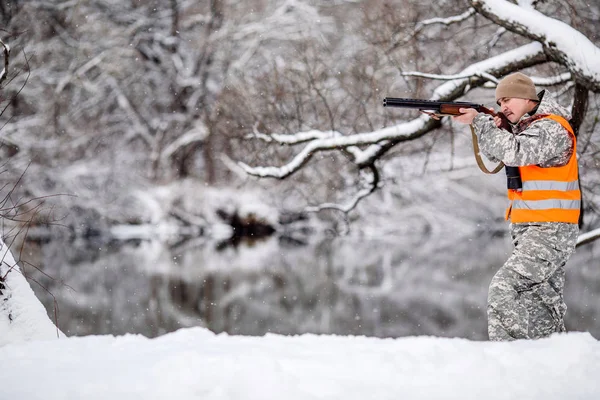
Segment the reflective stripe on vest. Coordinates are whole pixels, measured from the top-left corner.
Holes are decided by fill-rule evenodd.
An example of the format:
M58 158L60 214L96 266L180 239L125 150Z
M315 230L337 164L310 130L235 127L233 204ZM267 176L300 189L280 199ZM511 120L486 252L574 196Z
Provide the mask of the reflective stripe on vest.
M577 181L566 182L548 181L529 181L523 183L522 190L553 190L562 191L579 190L579 182Z
M580 200L560 200L554 199L552 200L541 200L529 201L517 200L513 201L512 208L513 210L518 209L545 210L544 209L580 209Z
M543 168L535 165L519 167L523 185L522 190L508 190L508 196L511 203L506 213L506 218L510 218L512 223L551 222L578 223L580 210L581 198L578 179L578 172L576 154L576 138L570 125L564 118L554 115L547 115L542 118L548 118L559 122L571 135L574 145L573 152L567 164L560 167L549 167Z

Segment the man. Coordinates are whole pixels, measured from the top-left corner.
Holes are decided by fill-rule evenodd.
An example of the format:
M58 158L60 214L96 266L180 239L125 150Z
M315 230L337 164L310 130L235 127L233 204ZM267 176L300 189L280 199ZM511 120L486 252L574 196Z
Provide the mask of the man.
M509 206L506 212L506 219L511 221L510 230L514 247L512 254L492 279L488 295L488 330L490 341L542 338L557 332L565 332L564 319L566 308L563 298L565 264L574 251L579 231L578 224L581 195L579 190L575 135L568 121L570 114L544 91L537 94L532 79L521 73L514 73L501 80L496 89L496 101L501 111L512 124L512 133L500 128L501 120L471 109L460 109L463 114L452 118L456 121L474 126L481 150L491 161L502 161L507 167L518 167L520 182L508 188Z

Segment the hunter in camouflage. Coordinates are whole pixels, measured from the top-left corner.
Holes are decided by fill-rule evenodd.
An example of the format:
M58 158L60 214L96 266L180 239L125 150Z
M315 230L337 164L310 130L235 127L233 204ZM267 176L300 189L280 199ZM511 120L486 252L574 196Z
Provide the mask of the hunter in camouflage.
M565 265L574 251L579 231L578 224L571 220L567 222L538 221L511 223L510 228L514 249L510 257L495 275L490 284L488 298L488 325L489 339L493 341L542 338L557 332L565 332L564 319L566 307L563 297L563 290L565 278ZM512 133L499 128L500 120L468 108L463 115L453 118L459 122L472 123L477 135L481 152L492 161L502 161L505 165L522 168L529 166L549 168L575 164L575 138L560 122L539 116L551 113L570 120L569 112L555 101L547 91L536 94L533 82L523 74L515 73L503 79L496 90L496 98L503 112L513 124Z

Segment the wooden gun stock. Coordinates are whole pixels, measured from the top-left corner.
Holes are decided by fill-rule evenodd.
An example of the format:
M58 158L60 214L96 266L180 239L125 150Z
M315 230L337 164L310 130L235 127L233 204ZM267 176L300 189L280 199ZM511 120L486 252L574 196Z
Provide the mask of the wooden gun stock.
M488 108L480 104L467 102L456 102L427 100L400 98L390 98L388 97L383 99L383 106L388 107L409 108L418 109L436 119L439 119L444 116L452 116L461 115L460 108L472 108L478 111L501 119L501 123L499 128L512 132L512 125L505 115ZM473 141L473 147L474 153L478 166L484 173L493 174L497 173L504 165L501 161L497 167L490 171L486 167L481 159L476 135L471 124L471 129ZM510 167L506 166L507 180L508 188L518 190L521 188L521 181L518 167Z

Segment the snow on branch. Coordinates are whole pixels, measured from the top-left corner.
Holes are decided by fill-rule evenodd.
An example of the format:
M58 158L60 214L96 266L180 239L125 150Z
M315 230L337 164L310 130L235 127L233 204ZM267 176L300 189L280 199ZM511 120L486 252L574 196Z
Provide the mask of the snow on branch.
M456 16L441 18L438 17L425 20L417 23L412 31L406 36L402 39L397 41L391 48L396 48L409 42L413 38L419 34L423 29L429 26L434 25L440 24L448 26L452 24L459 23L466 20L470 17L476 14L476 10L472 7L468 9L468 10L461 14Z
M458 79L453 79L443 84L434 90L432 99L441 100L453 100L462 95L464 90L468 89L481 85L485 82L484 76L502 76L510 72L545 62L547 59L543 52L543 47L538 43L534 42L506 52L471 65L456 75Z
M495 33L491 39L487 42L487 46L490 48L494 47L498 42L500 39L507 31L506 29L501 27Z
M494 87L500 80L493 75L486 72L477 72L464 74L448 75L425 73L414 71L402 72L402 76L410 76L426 78L436 80L452 80L465 79L477 77L482 78L494 83ZM572 75L570 72L566 72L552 77L540 77L530 76L536 86L554 86L566 83L572 80Z
M442 18L436 17L438 18L433 18L419 22L415 27L415 31L419 31L424 27L429 25L438 24L442 24L447 26L456 23L461 22L467 19L476 13L475 9L471 7L463 13L459 15L450 17Z
M327 203L322 204L318 206L305 207L304 212L319 212L325 210L334 210L339 211L344 213L348 213L355 208L362 199L368 196L378 187L373 186L372 187L363 189L356 193L354 197L348 200L345 204Z
M334 131L324 131L312 130L304 132L299 132L293 135L279 134L275 133L271 134L266 134L258 131L255 126L253 133L245 136L246 139L253 139L255 138L270 143L274 142L279 144L290 145L298 144L312 140L327 139L342 136L341 133Z
M260 177L269 177L283 179L297 171L309 161L315 153L322 151L342 149L354 146L367 145L389 140L396 140L401 139L408 140L420 136L426 132L426 128L431 118L423 115L418 118L402 124L367 133L362 133L345 136L338 136L330 138L319 139L315 139L309 142L300 153L299 153L287 164L281 167L251 167L241 162L240 165L248 174ZM355 152L355 161L361 152Z
M530 77L536 86L553 86L562 84L568 82L572 80L572 74L568 72L555 76L542 78L543 77Z
M513 32L538 42L542 44L545 52L550 59L566 67L578 81L582 81L592 92L600 92L600 49L584 35L564 22L549 17L530 7L528 2L524 7L505 0L471 0L472 6L481 14L493 22Z
M468 79L474 77L478 77L486 79L495 83L499 83L496 77L488 73L480 71L466 74L450 75L445 75L426 73L419 72L413 71L403 72L402 75L405 76L412 76L438 80L451 80Z
M373 164L368 168L372 174L372 178L364 188L354 195L354 197L349 200L343 205L332 203L325 203L318 206L314 206L305 208L304 212L318 212L326 209L340 211L347 214L348 213L355 208L362 199L368 196L378 188L380 179L378 170Z
M119 106L126 112L133 122L134 128L127 138L127 141L138 134L147 144L152 145L153 141L152 135L147 123L124 92L121 90L121 86L119 84L113 77L109 77L107 80L110 85L113 89Z
M3 50L4 62L4 66L2 70L0 72L0 84L6 79L8 72L9 61L10 49L9 45L5 44L1 39L0 41L0 46L2 46Z
M232 40L239 41L249 38L255 38L259 41L263 42L266 40L275 39L279 40L283 38L289 41L305 39L308 36L319 37L321 30L330 31L334 28L334 21L331 17L319 15L318 8L303 2L295 0L287 0L274 9L272 14L261 20L253 23L247 23L238 27L237 31L233 34Z
M576 246L578 247L582 245L587 244L594 241L598 239L600 239L600 228L580 235L578 238Z
M206 126L201 123L197 123L193 128L183 134L174 141L167 146L165 148L161 153L162 158L166 159L172 156L179 150L194 143L203 142L208 135L208 130Z
M259 21L234 24L228 25L227 29L223 29L210 39L216 43L223 40L228 40L234 43L243 44L244 51L231 65L232 70L239 71L243 70L253 57L262 54L265 58L269 59L267 43L271 41L283 41L289 43L313 38L325 42L326 35L335 32L335 23L332 17L319 14L318 8L305 2L294 0L286 0L276 7L270 15Z
M27 277L16 262L9 245L0 237L0 333L0 347L10 344L34 340L49 340L66 337L50 319L47 314L46 310L33 291L28 281L33 279Z
M269 135L259 134L255 131L254 136L267 141L274 141L284 144L295 144L306 143L305 147L288 163L280 167L252 167L240 161L239 166L248 174L259 177L268 177L280 179L284 179L300 169L318 152L324 151L345 150L352 156L351 160L360 168L370 165L398 143L415 139L439 127L439 122L431 119L424 114L416 119L394 126L366 133L362 133L344 136L335 132L308 131L290 135ZM454 100L460 97L470 89L484 84L490 78L538 64L546 61L542 46L535 42L471 65L437 88L433 93L431 100ZM363 151L356 146L369 146Z

